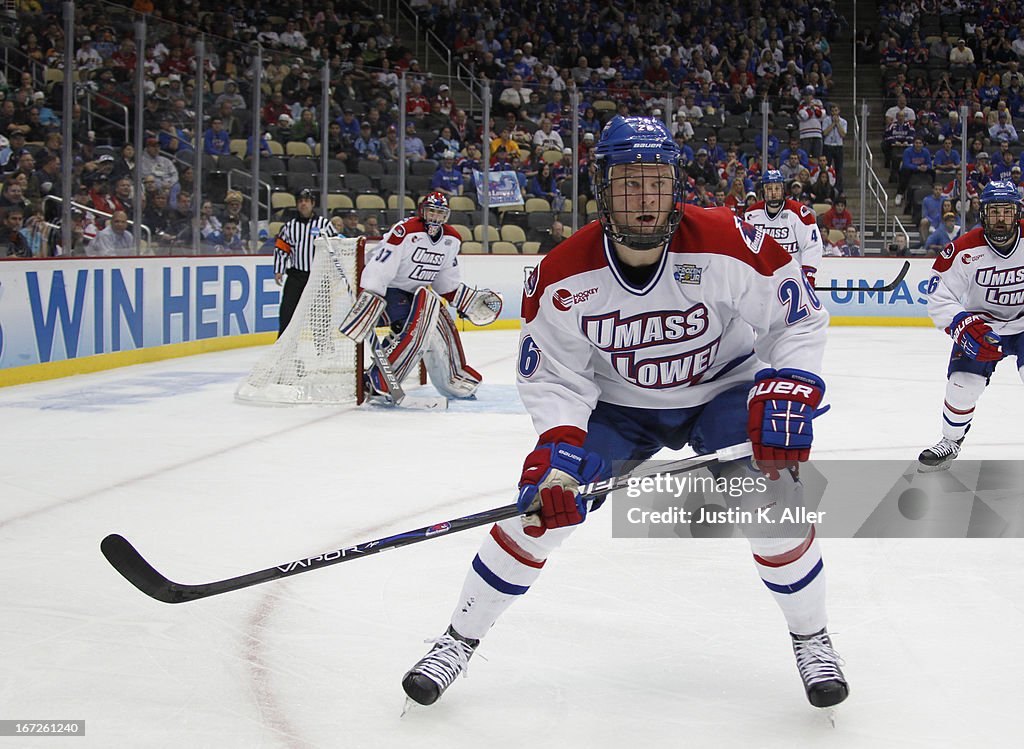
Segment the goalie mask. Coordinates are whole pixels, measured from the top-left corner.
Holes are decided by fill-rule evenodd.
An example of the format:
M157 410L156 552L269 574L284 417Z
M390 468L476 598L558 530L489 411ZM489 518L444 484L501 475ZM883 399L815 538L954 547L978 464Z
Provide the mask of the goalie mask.
M783 207L785 200L785 180L780 170L767 170L764 174L761 182L763 198L765 202L766 209L773 214L777 213Z
M428 229L435 232L441 228L448 220L450 216L449 202L446 195L438 191L434 191L427 195L420 204L419 213L421 218Z
M679 148L661 121L655 118L614 116L605 127L595 149L596 165L595 188L600 220L605 233L612 241L636 250L648 250L663 247L679 224L683 210L683 177Z
M1022 217L1022 202L1016 187L1011 181L989 181L983 190L980 198L981 206L981 221L985 238L996 250L1009 251L1015 246L1019 235L1019 222Z

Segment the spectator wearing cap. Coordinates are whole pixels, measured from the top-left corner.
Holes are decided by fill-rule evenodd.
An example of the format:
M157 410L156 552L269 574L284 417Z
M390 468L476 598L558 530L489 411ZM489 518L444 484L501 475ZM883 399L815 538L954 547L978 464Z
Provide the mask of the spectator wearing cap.
M1005 141L1012 144L1019 143L1019 136L1010 118L1008 111L1003 110L998 113L996 123L989 127L988 132L989 138L993 141Z
M450 196L463 195L464 183L462 171L455 167L455 152L449 150L442 153L440 163L432 178L431 185L431 190L439 191Z
M345 105L341 116L336 119L341 128L341 137L351 143L361 134L361 124L358 118L355 117L354 110L351 105Z
M269 128L270 133L274 140L280 143L288 142L291 138L291 131L294 124L294 120L291 115L287 113L280 114L275 125Z
M381 160L381 142L371 134L369 123L365 122L361 126L359 135L353 142L352 148L355 154L361 159L365 159L373 161L377 161Z
M339 235L346 238L357 238L364 235L359 226L359 221L357 212L353 209L346 209L341 212L340 217L340 227L336 224L333 225Z
M247 216L243 212L243 197L240 191L230 190L225 195L224 208L219 215L222 226L230 221L236 222L239 228L240 234L243 240L249 240L249 221Z
M948 245L958 237L960 233L960 227L956 225L956 215L951 212L944 213L942 224L935 229L925 240L924 249L927 252L937 257L944 249Z
M962 38L957 40L956 45L949 53L949 71L952 78L973 78L975 71L975 57L971 48L966 45L966 40Z
M701 147L696 152L694 160L687 166L686 170L691 179L695 181L703 180L703 184L713 188L717 187L720 181L719 173L717 168L710 160L707 148Z
M157 134L160 150L172 154L189 154L193 149L190 138L181 128L174 124L171 114L165 113L161 118L160 129Z
M144 178L151 175L155 178L157 189L162 190L169 190L178 180L178 173L172 161L160 153L159 140L155 137L148 137L143 153L139 158L139 169Z
M244 97L238 92L238 88L236 82L232 80L227 80L224 84L223 92L216 97L213 103L214 110L219 111L224 104L230 105L233 110L245 109L247 105Z
M989 155L986 151L982 151L977 154L975 163L969 166L968 180L980 189L992 179L992 174L993 170Z
M77 68L87 70L96 70L104 65L104 59L93 46L91 36L86 35L81 38L79 47L76 53L75 59Z
M436 103L440 112L445 116L450 118L456 108L450 92L449 84L443 83L438 87L438 92L431 103Z

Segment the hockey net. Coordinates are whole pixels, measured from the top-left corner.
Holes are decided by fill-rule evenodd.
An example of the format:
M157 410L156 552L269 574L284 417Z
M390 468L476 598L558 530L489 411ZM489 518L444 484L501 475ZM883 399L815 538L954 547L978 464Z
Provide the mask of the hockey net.
M328 237L316 239L314 261L307 284L287 329L236 389L235 396L240 401L268 404L337 404L362 402L363 347L338 332L339 325L354 304L365 251L365 238Z

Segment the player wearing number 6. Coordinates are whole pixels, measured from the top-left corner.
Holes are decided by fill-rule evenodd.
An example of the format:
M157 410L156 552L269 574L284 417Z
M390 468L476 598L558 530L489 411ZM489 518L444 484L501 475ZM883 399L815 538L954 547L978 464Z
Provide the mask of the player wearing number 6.
M790 468L809 458L813 422L826 388L819 375L828 319L797 264L773 239L738 219L727 209L683 209L683 176L678 147L662 123L652 118L615 116L605 128L596 147L596 190L600 217L546 255L524 286L518 390L540 436L524 461L517 502L524 516L495 524L473 561L447 631L402 680L407 695L420 704L432 704L464 669L477 646L507 607L526 593L543 569L547 558L586 518L589 507L577 497L578 486L609 475L615 461L646 461L664 447L710 452L750 440L756 462L734 461L718 467L724 478L767 476L764 492L754 491L734 500L739 511L770 507L769 515L802 505L802 486ZM818 544L810 525L763 525L745 528L758 572L783 611L808 699L823 708L845 700L848 689L826 629L825 580Z
M1013 182L990 181L981 194L981 225L948 245L935 260L928 288L928 312L934 323L954 340L947 372L947 384L942 415L942 437L935 445L921 452L919 471L945 470L958 455L973 418L975 407L999 361L1007 356L1015 356L1019 374L1024 381L1024 300L1024 253L1021 247L1022 203Z

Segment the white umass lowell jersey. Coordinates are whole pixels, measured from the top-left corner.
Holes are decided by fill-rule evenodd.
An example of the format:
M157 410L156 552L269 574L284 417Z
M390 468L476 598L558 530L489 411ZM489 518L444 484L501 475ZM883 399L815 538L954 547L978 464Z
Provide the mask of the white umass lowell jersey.
M776 368L791 367L820 373L829 316L809 289L799 266L775 242L724 209L687 209L653 277L641 288L633 287L622 275L613 249L595 220L547 254L526 282L522 310L523 320L518 379L521 397L539 434L562 425L585 430L597 401L639 408L666 409L700 406L737 383L749 382L765 362Z
M458 264L458 256L461 246L461 239L457 232L448 225L443 226L441 235L436 241L429 235L421 218L413 217L399 223L386 234L373 256L368 258L361 275L360 286L383 297L388 288L397 288L413 294L421 286L432 286L437 293L443 295L455 291L461 282L461 273Z
M757 227L776 240L786 251L795 256L799 265L817 269L820 265L823 246L814 211L806 205L787 199L778 213L773 216L769 214L764 201L758 201L745 212L743 220Z
M1013 250L1007 258L1000 255L988 245L981 228L976 228L957 239L942 251L933 264L933 274L929 283L928 314L939 328L947 328L958 313L965 312L980 314L997 334L1009 335L1024 332L1024 241L1021 237L1024 232L1023 221Z

